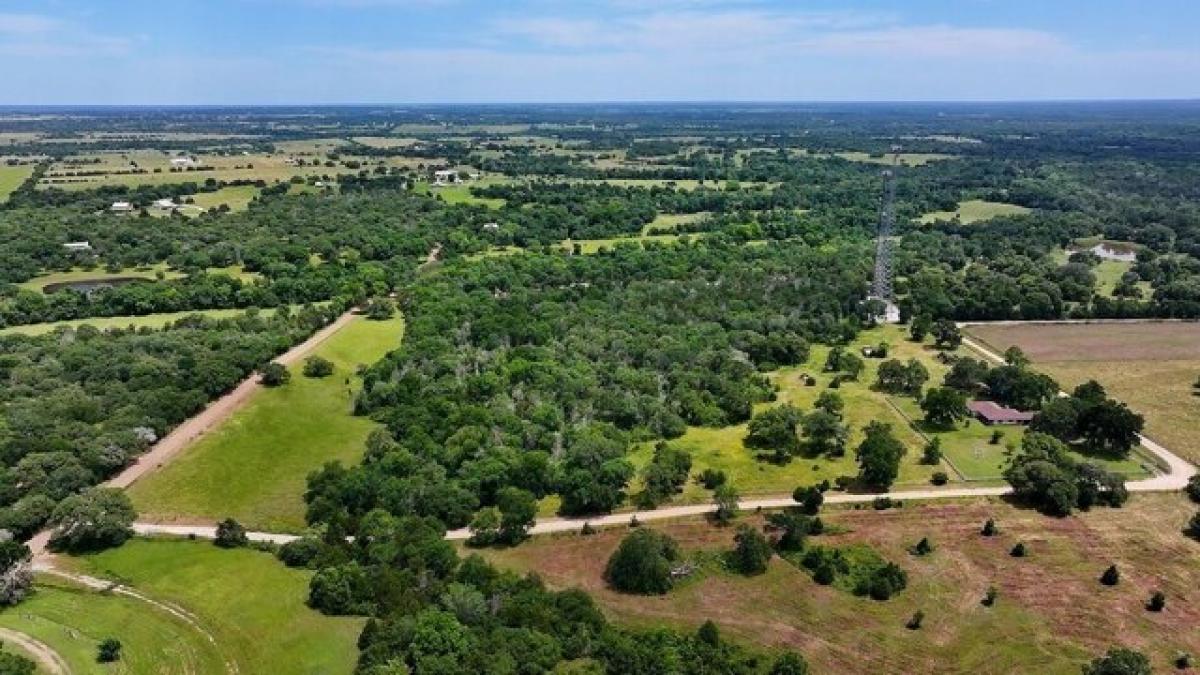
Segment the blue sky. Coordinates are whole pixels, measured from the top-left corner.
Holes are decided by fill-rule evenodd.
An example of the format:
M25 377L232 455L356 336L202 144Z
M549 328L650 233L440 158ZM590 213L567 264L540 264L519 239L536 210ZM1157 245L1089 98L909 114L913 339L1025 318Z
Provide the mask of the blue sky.
M973 100L1200 97L1200 3L1193 0L793 0L6 0L0 3L0 104L76 104L368 103L646 100Z

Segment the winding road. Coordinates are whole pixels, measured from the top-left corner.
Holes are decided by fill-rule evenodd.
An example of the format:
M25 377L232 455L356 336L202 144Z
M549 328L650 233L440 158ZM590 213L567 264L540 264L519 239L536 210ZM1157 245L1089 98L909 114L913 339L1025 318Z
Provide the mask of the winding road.
M51 675L69 675L72 671L64 659L53 649L40 640L21 632L8 628L0 627L0 641L16 645L40 666L40 670Z

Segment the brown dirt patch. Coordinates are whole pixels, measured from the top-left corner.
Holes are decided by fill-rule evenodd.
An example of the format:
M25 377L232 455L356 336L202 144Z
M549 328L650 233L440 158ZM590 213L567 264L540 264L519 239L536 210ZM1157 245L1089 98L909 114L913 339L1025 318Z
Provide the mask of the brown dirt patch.
M1133 323L1059 324L1022 324L971 326L967 332L982 339L1000 351L1017 344L1033 361L1118 361L1141 360L1200 360L1200 322L1138 322Z

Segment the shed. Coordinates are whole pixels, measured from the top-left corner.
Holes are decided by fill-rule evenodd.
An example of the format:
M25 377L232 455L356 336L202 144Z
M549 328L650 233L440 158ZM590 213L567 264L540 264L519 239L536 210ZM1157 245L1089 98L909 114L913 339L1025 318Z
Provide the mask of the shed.
M132 212L134 209L133 203L126 201L118 201L111 204L110 211L117 212Z

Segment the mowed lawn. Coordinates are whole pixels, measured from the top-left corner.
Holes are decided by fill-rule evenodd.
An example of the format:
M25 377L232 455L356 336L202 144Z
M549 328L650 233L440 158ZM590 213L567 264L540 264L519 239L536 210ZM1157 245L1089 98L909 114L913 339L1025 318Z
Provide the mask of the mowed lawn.
M34 336L49 333L60 328L77 328L83 325L89 325L101 330L137 328L162 328L185 317L197 314L216 319L236 317L245 313L245 309L219 309L215 310L201 310L133 316L102 317L12 326L0 329L0 335L9 334L18 334ZM265 308L258 311L265 317L275 314L276 308Z
M949 221L956 219L965 224L986 220L1002 216L1020 215L1030 212L1028 208L1018 205L974 199L960 202L956 210L952 211L941 211L926 213L919 220L923 223L932 223L938 221Z
M17 189L32 174L35 167L32 165L6 166L0 165L0 203L7 201L9 195Z
M177 605L191 613L214 638L221 657L236 662L240 673L282 675L347 675L353 671L357 655L356 642L364 620L351 617L328 617L305 606L311 572L288 568L268 553L247 549L223 550L206 541L133 539L121 547L67 561L85 573L103 578L122 581L153 599ZM126 630L156 613L140 602L137 613L110 630L123 640ZM160 649L172 649L172 639L161 639ZM144 673L175 672L148 668L131 672ZM164 659L155 666L168 666L170 660ZM211 672L227 672L221 666ZM193 629L189 639L198 637Z
M221 650L183 620L134 598L87 589L49 575L38 577L34 594L17 606L0 610L0 626L23 632L44 643L60 655L75 675L123 673L134 675L185 675L189 674L218 675L226 673ZM122 660L113 667L98 664L95 660L99 643L110 636L122 641Z
M693 632L708 618L717 623L723 636L770 653L784 649L802 652L816 673L949 673L1078 675L1082 664L1113 646L1128 646L1148 654L1158 672L1174 672L1170 663L1178 651L1200 652L1200 546L1179 533L1196 508L1180 495L1138 494L1122 509L1099 508L1067 518L1051 518L998 500L976 499L937 503L910 502L893 511L826 509L821 518L834 533L809 539L820 546L868 545L908 572L908 589L883 603L815 583L808 573L776 557L762 576L744 577L711 565L664 596L630 596L608 589L602 578L605 563L629 528L619 526L588 537L572 534L537 537L515 548L485 551L485 555L504 568L536 572L552 588L582 588L595 597L611 619L625 625L649 628L667 625ZM703 519L661 521L646 526L671 534L686 554L733 549L734 527L716 527ZM1116 563L1121 571L1120 585L1106 588L1097 581L1106 566ZM1155 589L1167 594L1165 612L1146 612L1144 604ZM915 557L907 550L923 537L929 537L936 550L926 557ZM993 538L978 533L987 518L994 518L1001 532ZM926 614L921 630L909 630L904 625L918 609ZM980 602L990 585L999 591L996 605L985 608ZM1019 559L1008 554L1017 542L1025 542L1030 555ZM734 522L761 525L760 516L747 513Z
M1069 389L1090 379L1098 380L1110 393L1146 417L1146 434L1191 461L1200 463L1200 398L1193 387L1200 375L1200 323L1142 323L1127 322L1059 325L1015 325L971 326L969 332L1001 351L1011 345L1020 346L1033 360L1036 367L1056 378L1064 388Z
M89 270L76 268L71 270L50 272L17 284L19 287L29 290L42 291L48 286L53 284L92 281L104 281L132 277L149 280L155 280L161 271L165 279L182 278L183 273L169 269L165 263L148 267L123 269L117 272L109 272L103 269L99 268Z
M404 320L372 321L360 316L317 348L315 353L334 362L334 375L316 380L301 375L302 363L291 366L292 380L282 387L260 389L246 406L215 430L207 434L168 465L135 483L129 491L142 518L163 522L212 522L225 517L234 517L250 528L272 531L295 532L305 527L303 497L307 475L333 459L355 464L363 452L365 438L375 426L371 420L351 415L352 399L359 385L355 368L375 362L400 345Z

